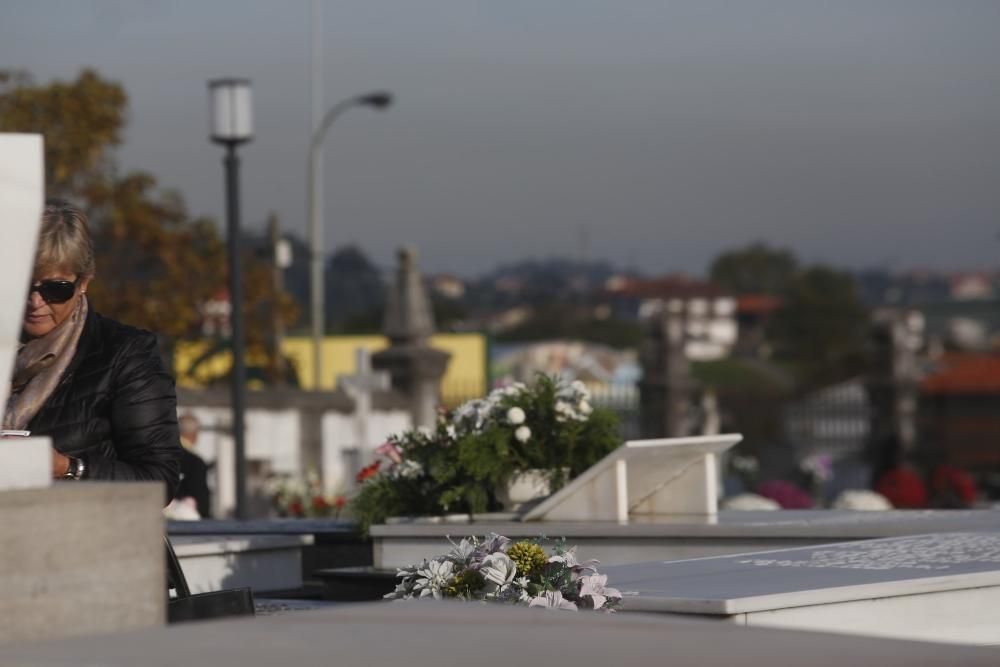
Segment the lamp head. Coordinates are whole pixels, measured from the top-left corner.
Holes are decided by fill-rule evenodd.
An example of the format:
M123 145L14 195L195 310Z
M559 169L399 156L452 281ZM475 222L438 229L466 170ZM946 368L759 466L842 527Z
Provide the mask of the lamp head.
M387 91L378 91L363 95L358 98L358 103L362 105L369 106L376 109L383 110L391 106L393 102L393 94Z
M236 144L248 142L253 138L252 115L252 91L249 79L231 78L214 79L208 82L210 101L210 137L213 142L225 144Z

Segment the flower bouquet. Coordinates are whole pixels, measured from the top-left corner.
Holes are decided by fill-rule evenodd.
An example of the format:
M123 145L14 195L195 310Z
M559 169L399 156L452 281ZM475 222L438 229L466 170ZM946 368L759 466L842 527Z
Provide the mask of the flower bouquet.
M304 480L287 476L275 477L268 482L267 491L271 499L272 509L281 518L338 518L347 506L346 496L335 494L325 494L318 476L314 473L309 473Z
M484 398L468 401L451 412L441 412L434 429L415 429L390 438L378 451L381 457L358 474L360 489L351 506L363 531L393 515L442 515L448 513L479 513L501 509L496 493L515 475L529 471L542 471L553 491L619 446L618 421L614 412L591 406L589 392L581 382L568 383L558 378L540 375L529 385L517 383L494 391Z
M610 612L621 608L622 594L616 589L607 586L607 576L597 573L594 560L579 562L575 555L575 548L566 549L562 541L557 543L552 554L547 554L543 547L535 541L527 540L514 543L508 538L492 533L480 541L475 537L463 539L446 555L408 568L399 569L397 573L401 580L394 591L386 595L386 599L450 598L554 609L590 609Z

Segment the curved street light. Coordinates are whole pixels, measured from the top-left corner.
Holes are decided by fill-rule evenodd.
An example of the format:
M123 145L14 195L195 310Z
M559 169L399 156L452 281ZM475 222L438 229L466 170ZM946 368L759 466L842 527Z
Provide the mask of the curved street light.
M313 344L313 374L316 391L320 389L321 381L322 357L321 348L325 325L323 265L324 248L325 244L320 197L321 191L315 182L320 160L322 143L329 128L336 119L350 108L364 106L383 111L393 104L393 95L386 91L376 91L344 100L336 104L327 111L311 139L307 182L308 194L308 217L310 222L311 286L311 320Z

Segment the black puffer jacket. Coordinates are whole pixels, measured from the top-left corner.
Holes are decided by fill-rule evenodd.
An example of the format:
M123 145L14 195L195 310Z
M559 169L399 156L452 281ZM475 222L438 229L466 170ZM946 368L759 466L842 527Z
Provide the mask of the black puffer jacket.
M165 482L169 500L179 480L180 441L176 413L176 394L173 380L162 367L155 337L152 333L124 325L99 315L90 307L74 356L57 387L27 427L33 434L51 436L56 451L82 459L86 466L86 478L104 480L159 480Z

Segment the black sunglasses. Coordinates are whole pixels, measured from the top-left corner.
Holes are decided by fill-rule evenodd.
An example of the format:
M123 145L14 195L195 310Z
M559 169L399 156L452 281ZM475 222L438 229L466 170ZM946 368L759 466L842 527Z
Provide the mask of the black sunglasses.
M32 285L29 291L29 299L32 292L37 291L44 301L50 304L61 304L66 302L72 298L81 279L79 276L74 281L58 280L45 280L36 285Z

